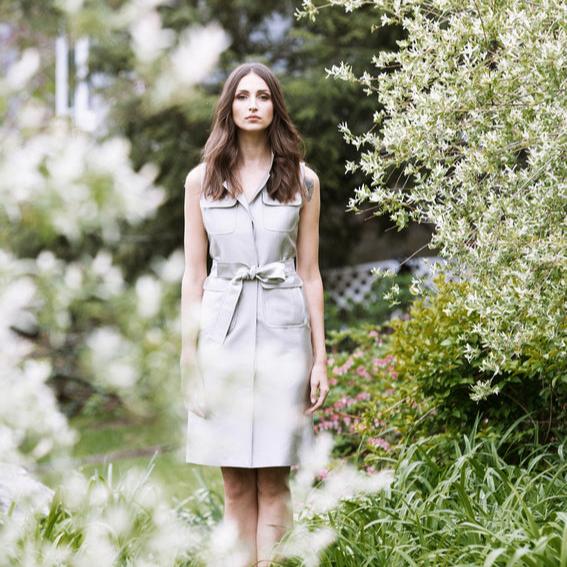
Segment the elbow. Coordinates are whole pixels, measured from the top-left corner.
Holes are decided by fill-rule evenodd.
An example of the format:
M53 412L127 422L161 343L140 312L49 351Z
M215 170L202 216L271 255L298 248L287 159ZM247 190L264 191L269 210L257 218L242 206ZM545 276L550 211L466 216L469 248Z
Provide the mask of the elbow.
M322 283L322 279L320 271L318 267L307 270L298 271L298 274L302 280L305 284Z
M202 288L203 283L207 276L206 272L197 271L191 270L184 270L182 278L182 285L185 287L198 288Z

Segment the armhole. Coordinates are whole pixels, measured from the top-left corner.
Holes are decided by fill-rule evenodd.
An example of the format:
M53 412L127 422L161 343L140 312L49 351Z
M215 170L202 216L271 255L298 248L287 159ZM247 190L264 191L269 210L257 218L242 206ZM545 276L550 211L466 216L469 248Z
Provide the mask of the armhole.
M200 189L201 195L203 192L203 186L205 174L206 166L206 162L203 162L201 167L200 184Z
M310 201L312 197L313 189L313 185L307 186L305 182L306 176L305 166L305 162L300 162L301 174L301 182L306 191L305 200Z
M300 181L303 188L307 189L305 186L305 164L302 160L300 163L300 173L301 173L300 177ZM308 196L302 191L302 199L303 201L308 200Z

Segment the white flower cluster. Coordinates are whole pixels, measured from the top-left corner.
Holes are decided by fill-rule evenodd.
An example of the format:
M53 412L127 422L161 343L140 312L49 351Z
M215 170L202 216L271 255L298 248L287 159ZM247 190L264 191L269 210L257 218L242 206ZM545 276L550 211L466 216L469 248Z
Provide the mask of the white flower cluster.
M93 25L94 35L100 32L102 41L109 35L116 37L125 33L134 59L134 66L127 78L142 96L148 111L154 113L174 105L190 104L191 98L188 94L191 88L204 80L215 66L221 54L230 44L230 37L218 23L213 21L203 26L195 25L178 33L172 29L164 28L160 8L171 3L171 0L130 0L121 4L117 9L108 4L98 5L95 9L87 4L82 11L79 0L60 0L62 9L66 12L69 27L80 27L87 13Z
M51 364L47 358L26 358L33 352L33 343L26 337L26 333L34 328L33 305L36 298L36 286L30 275L30 262L20 261L8 252L0 249L0 339L2 343L2 363L0 367L0 388L2 392L0 399L0 453L2 462L21 465L32 465L38 460L52 453L63 452L76 442L76 433L68 426L66 418L59 411L53 390L44 383L51 373Z
M135 224L153 214L165 196L164 190L153 185L158 170L149 163L136 172L132 169L129 159L129 142L121 137L98 142L83 132L71 130L65 122L54 122L43 132L28 138L15 130L6 132L0 152L0 198L2 202L2 222L19 224L25 228L28 223L33 227L39 225L52 234L61 234L73 241L80 239L84 233L100 233L105 241L115 242L120 236L118 222L122 220Z
M190 558L203 544L203 534L187 525L175 510L168 505L168 499L161 486L149 477L153 467L152 461L147 469L131 468L118 481L113 481L111 464L105 479L95 476L88 479L77 471L70 472L50 498L51 509L36 509L36 516L11 515L0 532L1 566L24 564L48 567L65 564L83 567L110 567L124 560L143 566L163 565L172 566ZM54 539L38 537L37 521L48 513L52 513ZM40 495L37 486L20 474L17 479L24 493Z

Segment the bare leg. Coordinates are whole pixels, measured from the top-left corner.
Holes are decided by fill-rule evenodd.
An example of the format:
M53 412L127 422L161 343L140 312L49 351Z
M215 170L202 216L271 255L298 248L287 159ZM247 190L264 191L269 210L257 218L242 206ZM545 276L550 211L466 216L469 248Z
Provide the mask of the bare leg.
M256 469L235 467L221 467L224 484L224 519L234 521L238 527L239 538L249 550L249 558L246 566L256 562L256 537L258 512L257 507Z
M268 566L274 546L292 525L293 521L293 514L289 481L290 466L282 467L263 467L257 469L258 503L258 516L257 549L258 566Z

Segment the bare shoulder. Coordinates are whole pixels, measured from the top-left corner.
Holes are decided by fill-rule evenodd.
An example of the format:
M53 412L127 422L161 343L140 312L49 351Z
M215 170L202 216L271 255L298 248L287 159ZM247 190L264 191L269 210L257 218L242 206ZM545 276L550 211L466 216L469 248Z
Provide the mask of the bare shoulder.
M204 173L205 163L200 163L190 170L186 177L185 184L185 188L187 192L194 194L200 194L202 177Z
M315 171L306 164L304 164L304 170L305 172L304 177L304 181L307 192L307 200L311 200L315 189L319 190L319 178Z

